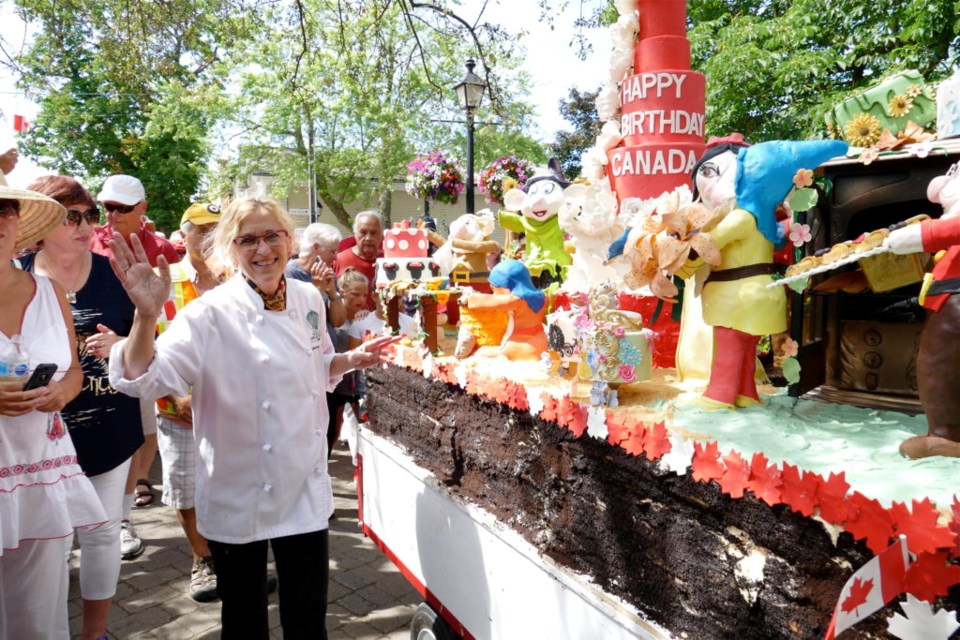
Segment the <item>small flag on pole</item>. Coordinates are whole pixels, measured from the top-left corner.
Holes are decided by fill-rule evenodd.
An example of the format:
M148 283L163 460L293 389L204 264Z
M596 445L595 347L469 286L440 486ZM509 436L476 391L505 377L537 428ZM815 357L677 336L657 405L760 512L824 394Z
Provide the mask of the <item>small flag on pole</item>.
M851 576L842 590L824 640L831 640L847 629L874 613L904 591L904 577L909 564L909 559L905 535L901 535L895 543L873 558Z
M21 115L15 113L13 120L14 130L22 133L27 131L30 127L30 123Z

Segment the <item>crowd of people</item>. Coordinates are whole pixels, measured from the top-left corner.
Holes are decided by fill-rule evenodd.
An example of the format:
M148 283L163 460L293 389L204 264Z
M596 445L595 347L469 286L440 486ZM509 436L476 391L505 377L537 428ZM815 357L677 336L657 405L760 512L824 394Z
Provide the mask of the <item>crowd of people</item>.
M377 362L396 338L382 336L382 313L373 307L372 285L384 224L376 211L356 215L352 244L333 225L311 224L296 241L291 216L273 200L238 199L221 208L211 203L193 203L181 217L182 254L146 223L147 194L136 176L109 176L96 198L73 177L48 175L19 190L8 187L1 178L16 165L16 153L0 154L0 252L0 282L7 294L0 305L0 638L67 638L68 557L75 540L79 546L83 640L104 639L122 561L138 558L145 546L131 523L132 508L150 506L156 498L148 473L159 451L164 504L175 509L193 556L189 594L200 603L220 598L222 638L268 638L267 593L279 583L280 620L286 638L325 638L328 565L327 527L334 508L327 462L348 404L357 414L363 379L356 372ZM267 575L267 547L273 550L277 576ZM48 364L57 371L49 381L33 382Z

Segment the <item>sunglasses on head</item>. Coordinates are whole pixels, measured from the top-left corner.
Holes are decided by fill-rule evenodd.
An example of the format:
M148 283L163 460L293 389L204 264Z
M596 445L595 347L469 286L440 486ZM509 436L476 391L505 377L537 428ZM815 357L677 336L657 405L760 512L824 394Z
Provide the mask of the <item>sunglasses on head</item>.
M103 206L106 211L111 211L123 214L131 213L140 203L136 203L132 205L124 205L116 203L104 203Z
M92 226L99 222L99 210L96 208L91 208L83 211L76 209L67 209L67 215L63 222L64 225L70 225L79 226L81 221L85 221Z
M19 218L20 207L20 203L18 200L4 199L0 199L0 217L7 218Z

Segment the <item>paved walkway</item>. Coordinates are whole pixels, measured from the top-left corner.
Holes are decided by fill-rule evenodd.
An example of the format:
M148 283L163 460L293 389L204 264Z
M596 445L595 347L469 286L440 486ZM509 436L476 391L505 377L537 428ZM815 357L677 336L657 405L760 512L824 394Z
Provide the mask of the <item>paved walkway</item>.
M358 530L357 504L352 464L345 444L340 442L331 465L336 515L330 526L330 576L327 627L330 640L406 640L410 637L409 626L413 611L422 599L386 557ZM111 613L108 634L113 639L211 640L219 637L220 602L200 604L193 601L187 594L191 561L190 550L173 510L159 503L159 495L155 506L134 510L131 520L146 545L146 551L137 559L123 562L117 594ZM74 550L72 559L70 612L72 637L80 638L81 610L77 572L79 552ZM276 593L269 597L271 638L282 638ZM160 478L159 461L150 477Z

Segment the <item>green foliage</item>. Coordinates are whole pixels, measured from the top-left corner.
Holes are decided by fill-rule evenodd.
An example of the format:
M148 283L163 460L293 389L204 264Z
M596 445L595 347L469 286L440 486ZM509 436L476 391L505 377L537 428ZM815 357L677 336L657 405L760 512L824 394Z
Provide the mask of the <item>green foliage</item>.
M207 134L213 119L203 103L210 86L216 86L215 68L223 50L222 43L247 34L251 12L242 10L241 0L171 0L161 3L114 0L17 0L17 9L24 19L39 28L29 50L16 61L23 72L21 84L41 106L30 133L21 140L21 150L47 169L78 176L94 193L107 175L124 172L139 177L147 190L150 215L165 231L177 227L182 213L198 190L207 153Z
M572 132L558 131L554 142L551 146L551 154L558 158L568 180L579 176L581 169L581 154L594 145L602 125L598 117L595 102L599 91L581 92L573 86L569 91L568 99L560 101L561 114L574 127Z
M833 105L899 71L915 68L931 83L948 75L958 62L958 4L953 0L755 0L692 0L687 4L694 68L704 72L708 78L707 117L708 135L723 135L736 130L753 140L818 138L825 135L823 116Z

